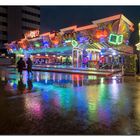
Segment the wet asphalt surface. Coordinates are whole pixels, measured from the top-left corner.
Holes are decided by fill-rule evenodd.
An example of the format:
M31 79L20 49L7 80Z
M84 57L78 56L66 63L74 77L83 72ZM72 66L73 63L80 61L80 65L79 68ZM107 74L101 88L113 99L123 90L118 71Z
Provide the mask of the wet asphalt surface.
M25 70L23 74L23 78L20 78L16 70L12 68L6 69L0 69L0 134L3 135L140 135L140 80L135 77L119 77L115 76L111 77L102 77L90 76L86 75L57 73L41 72L35 72L29 76Z

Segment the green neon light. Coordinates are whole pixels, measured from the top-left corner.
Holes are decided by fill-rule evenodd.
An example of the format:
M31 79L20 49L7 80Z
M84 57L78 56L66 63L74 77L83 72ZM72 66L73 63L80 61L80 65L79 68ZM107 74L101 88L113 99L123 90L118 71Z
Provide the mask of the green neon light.
M74 40L72 40L72 45L73 47L77 47L78 46L78 42Z
M123 35L111 34L110 33L109 39L109 43L116 45L119 45L123 43Z
M34 47L40 47L40 44L38 43L33 44L36 46Z
M65 40L65 43L69 43L73 41L71 40Z
M123 42L123 35L119 35L118 40L118 45L122 44Z

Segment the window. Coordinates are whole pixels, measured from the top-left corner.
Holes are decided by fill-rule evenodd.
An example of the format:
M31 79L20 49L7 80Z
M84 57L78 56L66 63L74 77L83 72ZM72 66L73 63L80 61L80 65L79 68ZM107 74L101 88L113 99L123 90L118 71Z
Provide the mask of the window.
M38 6L27 6L38 10L40 10L40 7Z
M22 12L29 15L38 17L39 18L40 18L40 14L33 13L25 10L22 10Z
M0 13L0 16L5 17L7 17L7 14L5 13Z
M8 6L1 6L2 8L7 9L8 9Z
M1 22L0 20L0 25L7 26L7 23L5 22Z
M36 28L29 27L25 26L22 26L22 29L30 31L31 30L36 30Z
M24 18L21 19L24 21L30 23L36 24L40 25L40 22L28 19Z
M0 34L5 35L7 35L7 31L0 31Z

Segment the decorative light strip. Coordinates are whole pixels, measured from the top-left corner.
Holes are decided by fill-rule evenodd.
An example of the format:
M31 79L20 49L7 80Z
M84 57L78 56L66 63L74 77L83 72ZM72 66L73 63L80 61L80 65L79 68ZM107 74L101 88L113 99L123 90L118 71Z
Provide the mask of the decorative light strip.
M77 47L78 46L78 42L76 40L72 40L72 45L73 47Z

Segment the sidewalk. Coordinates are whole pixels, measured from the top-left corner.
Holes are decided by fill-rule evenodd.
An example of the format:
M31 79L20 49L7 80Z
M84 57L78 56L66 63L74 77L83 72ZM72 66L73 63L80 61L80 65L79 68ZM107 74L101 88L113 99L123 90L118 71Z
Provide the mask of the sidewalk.
M70 67L62 66L64 67L60 66L51 66L49 65L45 66L39 65L35 65L37 66L33 66L32 70L35 71L51 72L67 73L80 74L94 75L101 76L110 76L117 73L121 72L121 69L117 69L113 70L110 69L106 70L102 69L98 70L94 68L75 68L68 66ZM8 68L16 68L16 66L14 65L10 65L12 66L8 66Z

